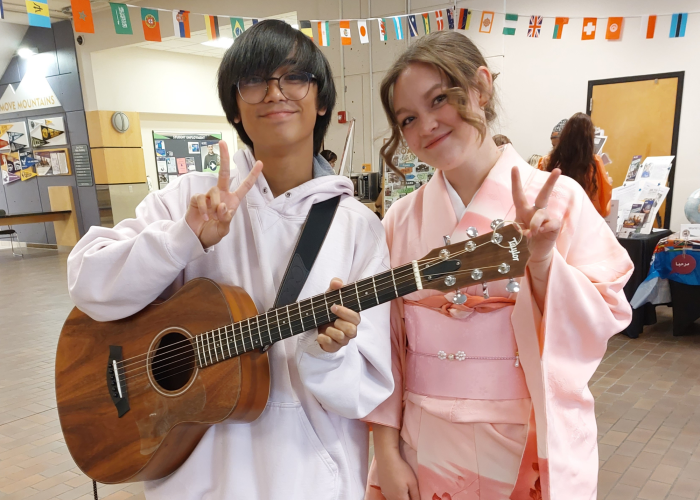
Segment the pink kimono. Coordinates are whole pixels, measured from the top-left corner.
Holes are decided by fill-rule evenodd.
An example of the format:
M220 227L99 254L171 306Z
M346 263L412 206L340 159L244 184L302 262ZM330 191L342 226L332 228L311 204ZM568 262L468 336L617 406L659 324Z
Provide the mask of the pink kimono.
M392 396L363 420L401 429L401 453L417 475L422 500L501 499L596 499L598 460L594 401L587 384L604 355L608 339L629 324L632 312L622 289L634 269L632 263L583 190L574 180L561 176L547 205L551 213L563 221L551 266L544 307L541 313L532 296L529 275L520 279L520 292L512 295L505 290L507 280L488 284L488 298L483 298L481 285L463 290L470 298L462 307L451 304L452 295L423 289L392 303L392 350L395 387ZM511 167L519 167L527 199L533 202L549 175L529 166L510 145L505 145L501 156L458 222L442 172L437 172L426 186L392 205L384 220L392 267L420 258L443 243L443 235L450 235L453 243L466 239L465 229L472 226L484 235L494 219L515 220L511 186ZM376 463L371 464L366 500L383 499L377 480Z

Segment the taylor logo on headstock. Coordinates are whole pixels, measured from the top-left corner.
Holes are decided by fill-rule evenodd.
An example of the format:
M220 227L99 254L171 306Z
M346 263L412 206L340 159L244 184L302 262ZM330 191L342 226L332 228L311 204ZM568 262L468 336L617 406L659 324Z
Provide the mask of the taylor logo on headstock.
M510 252L514 261L519 261L519 256L520 252L517 247L519 242L518 241L515 237L509 242L510 250Z

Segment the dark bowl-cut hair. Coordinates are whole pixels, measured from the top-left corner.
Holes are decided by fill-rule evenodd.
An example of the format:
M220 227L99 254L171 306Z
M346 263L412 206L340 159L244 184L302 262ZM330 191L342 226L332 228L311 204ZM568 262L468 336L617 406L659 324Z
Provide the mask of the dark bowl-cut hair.
M234 120L240 116L237 100L237 84L240 78L252 75L268 78L281 66L291 61L293 70L308 72L314 75L317 88L316 109L326 108L326 112L323 116L317 115L313 133L313 142L314 154L318 154L321 149L324 137L330 123L336 98L336 91L329 63L320 50L309 37L280 20L264 20L245 31L225 53L217 74L219 98L228 120L236 130L242 141L250 147L254 148L253 142L246 133L242 122L236 124Z

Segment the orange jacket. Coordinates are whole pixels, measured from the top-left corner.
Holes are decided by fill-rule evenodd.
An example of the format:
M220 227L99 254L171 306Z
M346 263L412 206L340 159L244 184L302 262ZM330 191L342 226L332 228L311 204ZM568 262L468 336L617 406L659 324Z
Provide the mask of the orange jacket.
M612 193L612 184L600 156L595 155L597 190L593 194L589 193L591 201L596 209L602 217L607 217L610 212L610 204ZM539 158L537 168L541 170L546 170L546 163L549 157L549 155Z

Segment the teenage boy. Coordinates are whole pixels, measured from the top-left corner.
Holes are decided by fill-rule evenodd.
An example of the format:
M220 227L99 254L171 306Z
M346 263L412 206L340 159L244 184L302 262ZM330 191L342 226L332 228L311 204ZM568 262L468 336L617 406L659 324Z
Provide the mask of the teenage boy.
M224 56L218 75L219 96L227 117L249 149L238 151L234 157L235 168L230 169L227 145L220 142L221 164L220 175L189 173L162 190L151 194L137 207L135 219L126 219L112 229L93 226L72 252L68 261L69 292L78 307L97 320L114 320L134 314L166 291L167 296L187 281L200 276L245 288L262 312L271 307L311 204L337 196L342 197L326 239L299 298L305 298L334 287L388 270L389 260L382 226L374 215L353 198L353 187L348 178L336 176L318 153L331 118L336 95L329 64L310 38L280 21L263 21L242 34ZM358 314L340 306L332 306L339 319L333 324L276 343L270 348L271 390L266 410L251 424L220 423L211 427L186 462L169 477L145 484L147 499L210 500L286 500L361 499L364 494L368 461L368 427L357 419L365 416L392 393L388 303ZM192 314L197 314L197 304L192 304Z

